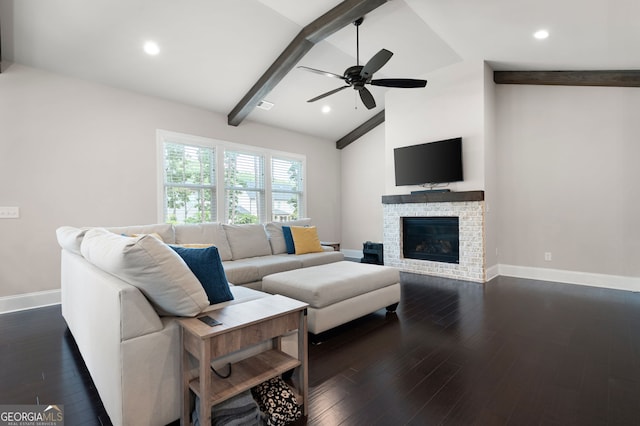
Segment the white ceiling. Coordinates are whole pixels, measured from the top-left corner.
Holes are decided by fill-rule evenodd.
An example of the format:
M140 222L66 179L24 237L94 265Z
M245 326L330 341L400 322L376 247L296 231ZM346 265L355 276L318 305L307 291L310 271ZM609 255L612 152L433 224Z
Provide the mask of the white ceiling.
M2 33L2 54L6 60L196 106L227 115L303 27L339 3L335 0L315 1L283 0L0 0L0 22ZM496 70L640 69L640 0L483 0L392 0L367 15L360 29L360 62L364 63L383 47L394 52L393 58L376 74L376 78L391 77L426 78L430 71L464 60L488 60ZM307 99L341 86L343 82L294 68L265 99L276 104L270 111L255 109L246 119L322 137L334 142L384 108L384 93L388 90L429 90L429 85L423 89L398 89L370 88L379 106L369 111L360 102L354 90L345 90L315 103L306 103ZM339 74L356 63L355 26L349 25L315 46L298 64ZM142 52L145 40L156 40L162 52L153 58ZM551 36L545 41L534 40L532 33L541 28L547 29ZM320 108L330 104L332 112L322 115Z

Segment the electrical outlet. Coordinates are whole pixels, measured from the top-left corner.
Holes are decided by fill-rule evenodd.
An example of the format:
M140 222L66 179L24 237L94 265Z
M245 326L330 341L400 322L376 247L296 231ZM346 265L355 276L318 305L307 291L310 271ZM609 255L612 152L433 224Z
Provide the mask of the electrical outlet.
M544 256L545 261L551 261L552 259L552 253L550 252L546 252L545 251Z
M19 207L0 207L0 219L8 219L19 218Z

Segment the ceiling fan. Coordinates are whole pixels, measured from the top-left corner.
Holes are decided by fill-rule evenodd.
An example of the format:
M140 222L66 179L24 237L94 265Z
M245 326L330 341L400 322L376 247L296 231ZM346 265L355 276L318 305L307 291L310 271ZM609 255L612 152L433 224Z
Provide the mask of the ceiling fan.
M363 66L359 64L359 27L364 19L362 17L352 23L356 26L356 47L357 65L347 68L342 75L316 69L304 66L297 67L308 71L343 80L346 85L327 92L308 100L307 102L314 102L336 93L350 87L352 87L359 92L360 98L368 110L377 107L372 94L365 86L365 84L376 86L399 88L417 88L426 87L427 80L402 78L372 79L374 73L384 66L390 59L393 53L386 49L382 49L377 53Z

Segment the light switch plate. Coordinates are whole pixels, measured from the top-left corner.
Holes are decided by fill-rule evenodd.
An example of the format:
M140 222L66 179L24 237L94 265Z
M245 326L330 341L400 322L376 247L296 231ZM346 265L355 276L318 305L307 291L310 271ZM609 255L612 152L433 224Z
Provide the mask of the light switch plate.
M19 213L19 207L0 207L0 219L10 219L19 218L20 214Z

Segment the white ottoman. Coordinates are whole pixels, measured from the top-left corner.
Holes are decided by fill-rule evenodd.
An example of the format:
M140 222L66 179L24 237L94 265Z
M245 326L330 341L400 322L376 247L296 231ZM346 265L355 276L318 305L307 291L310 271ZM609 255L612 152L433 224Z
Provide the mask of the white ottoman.
M342 261L333 263L283 272L265 276L262 282L262 290L269 293L287 296L308 303L308 329L312 334L317 334L385 307L390 311L394 311L400 300L399 272L395 268L378 265Z

